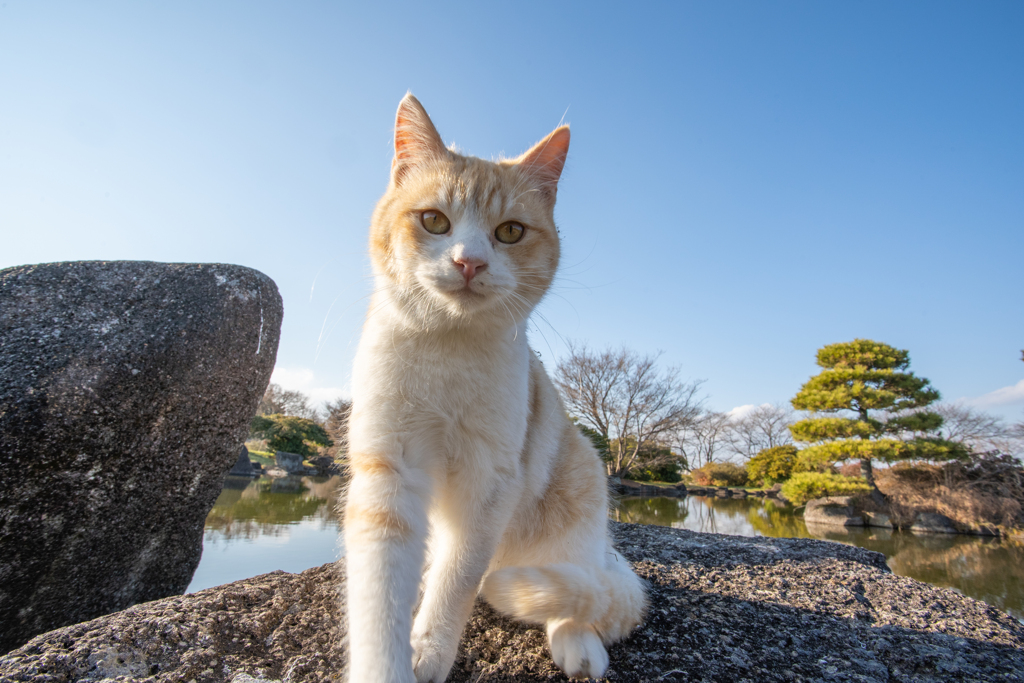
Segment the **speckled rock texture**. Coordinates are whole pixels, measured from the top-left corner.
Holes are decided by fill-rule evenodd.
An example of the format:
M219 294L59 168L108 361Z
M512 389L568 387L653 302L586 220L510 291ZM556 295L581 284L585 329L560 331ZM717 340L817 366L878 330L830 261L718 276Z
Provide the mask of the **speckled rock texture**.
M283 308L275 283L258 271L234 265L133 262L69 262L18 267L0 271L0 499L0 653L20 645L36 634L184 591L200 559L204 519L220 491L224 475L234 463L274 366Z
M646 621L629 639L612 647L607 681L1024 681L1024 626L1002 612L970 598L889 573L880 554L844 545L812 540L732 537L613 522L612 527L620 548L651 586L651 609ZM340 681L344 664L344 635L339 598L340 568L328 564L296 575L277 572L185 596L165 599L40 636L0 660L0 680L45 683L80 681L180 681L249 683L253 681ZM448 681L463 683L566 680L551 661L542 630L507 620L480 601L465 632L460 653Z
M835 526L864 526L863 513L857 510L852 497L827 497L808 501L805 507L803 516L806 524L810 526L814 525Z

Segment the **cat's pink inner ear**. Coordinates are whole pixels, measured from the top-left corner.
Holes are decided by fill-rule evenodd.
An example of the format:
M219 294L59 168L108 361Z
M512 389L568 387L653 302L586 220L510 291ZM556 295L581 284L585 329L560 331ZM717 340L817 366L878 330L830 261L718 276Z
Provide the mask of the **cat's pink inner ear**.
M533 177L543 189L549 190L553 193L556 187L564 166L570 141L570 134L568 126L560 126L518 159L517 163Z
M422 104L409 92L402 100L397 111L394 137L395 147L395 155L392 166L392 174L395 181L400 181L411 168L425 161L443 156L447 153L442 140Z

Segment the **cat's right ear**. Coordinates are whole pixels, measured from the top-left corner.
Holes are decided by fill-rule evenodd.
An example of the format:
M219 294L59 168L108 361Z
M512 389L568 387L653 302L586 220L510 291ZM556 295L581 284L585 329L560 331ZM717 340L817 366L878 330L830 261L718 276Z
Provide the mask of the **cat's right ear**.
M447 156L447 151L441 138L422 105L411 93L407 93L400 103L397 111L394 136L395 154L392 165L392 182L399 185L412 168L425 162Z

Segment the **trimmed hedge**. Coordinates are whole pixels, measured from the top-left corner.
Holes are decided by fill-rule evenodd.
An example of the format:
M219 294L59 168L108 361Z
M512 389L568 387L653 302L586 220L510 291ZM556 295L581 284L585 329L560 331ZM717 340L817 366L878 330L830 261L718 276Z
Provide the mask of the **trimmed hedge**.
M745 464L748 477L751 483L768 486L787 479L792 475L798 461L797 457L798 449L792 445L785 445L762 450Z
M870 492L872 487L862 478L845 477L837 474L813 472L795 473L791 478L782 485L781 492L786 499L796 505L802 505L811 500L831 495L852 495Z

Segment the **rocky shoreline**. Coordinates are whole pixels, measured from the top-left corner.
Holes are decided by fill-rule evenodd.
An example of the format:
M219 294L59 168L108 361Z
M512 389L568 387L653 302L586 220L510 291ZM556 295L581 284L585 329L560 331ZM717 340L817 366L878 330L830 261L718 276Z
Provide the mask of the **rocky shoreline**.
M835 528L852 527L872 527L891 530L897 528L919 533L960 534L974 536L1000 536L1017 540L1024 540L1024 529L1001 527L983 524L972 526L959 524L944 515L932 512L918 512L908 524L897 525L890 514L881 511L867 501L853 496L834 496L809 501L804 507L804 520L808 528L822 532ZM625 479L609 478L609 488L612 493L619 496L664 497L680 498L690 496L730 499L763 498L786 502L780 491L781 487L749 490L737 487L688 485L681 482L673 486L659 486Z
M781 487L777 486L770 489L761 489L747 490L743 488L720 486L698 486L681 482L671 486L662 486L614 477L609 477L609 489L614 495L629 496L656 496L673 497L700 496L726 498L744 498L753 497L781 499L780 492Z
M651 588L651 608L645 623L625 641L612 647L607 681L1024 681L1024 625L997 609L954 592L889 573L882 555L846 545L812 540L732 537L650 526L611 523L619 547ZM343 580L335 565L325 565L295 575L277 572L187 595L167 598L38 636L23 647L0 658L0 680L45 683L80 681L179 681L249 683L256 681L340 681L345 661L337 585ZM461 683L566 680L551 661L541 630L502 618L481 601L469 622L457 662L448 680Z

